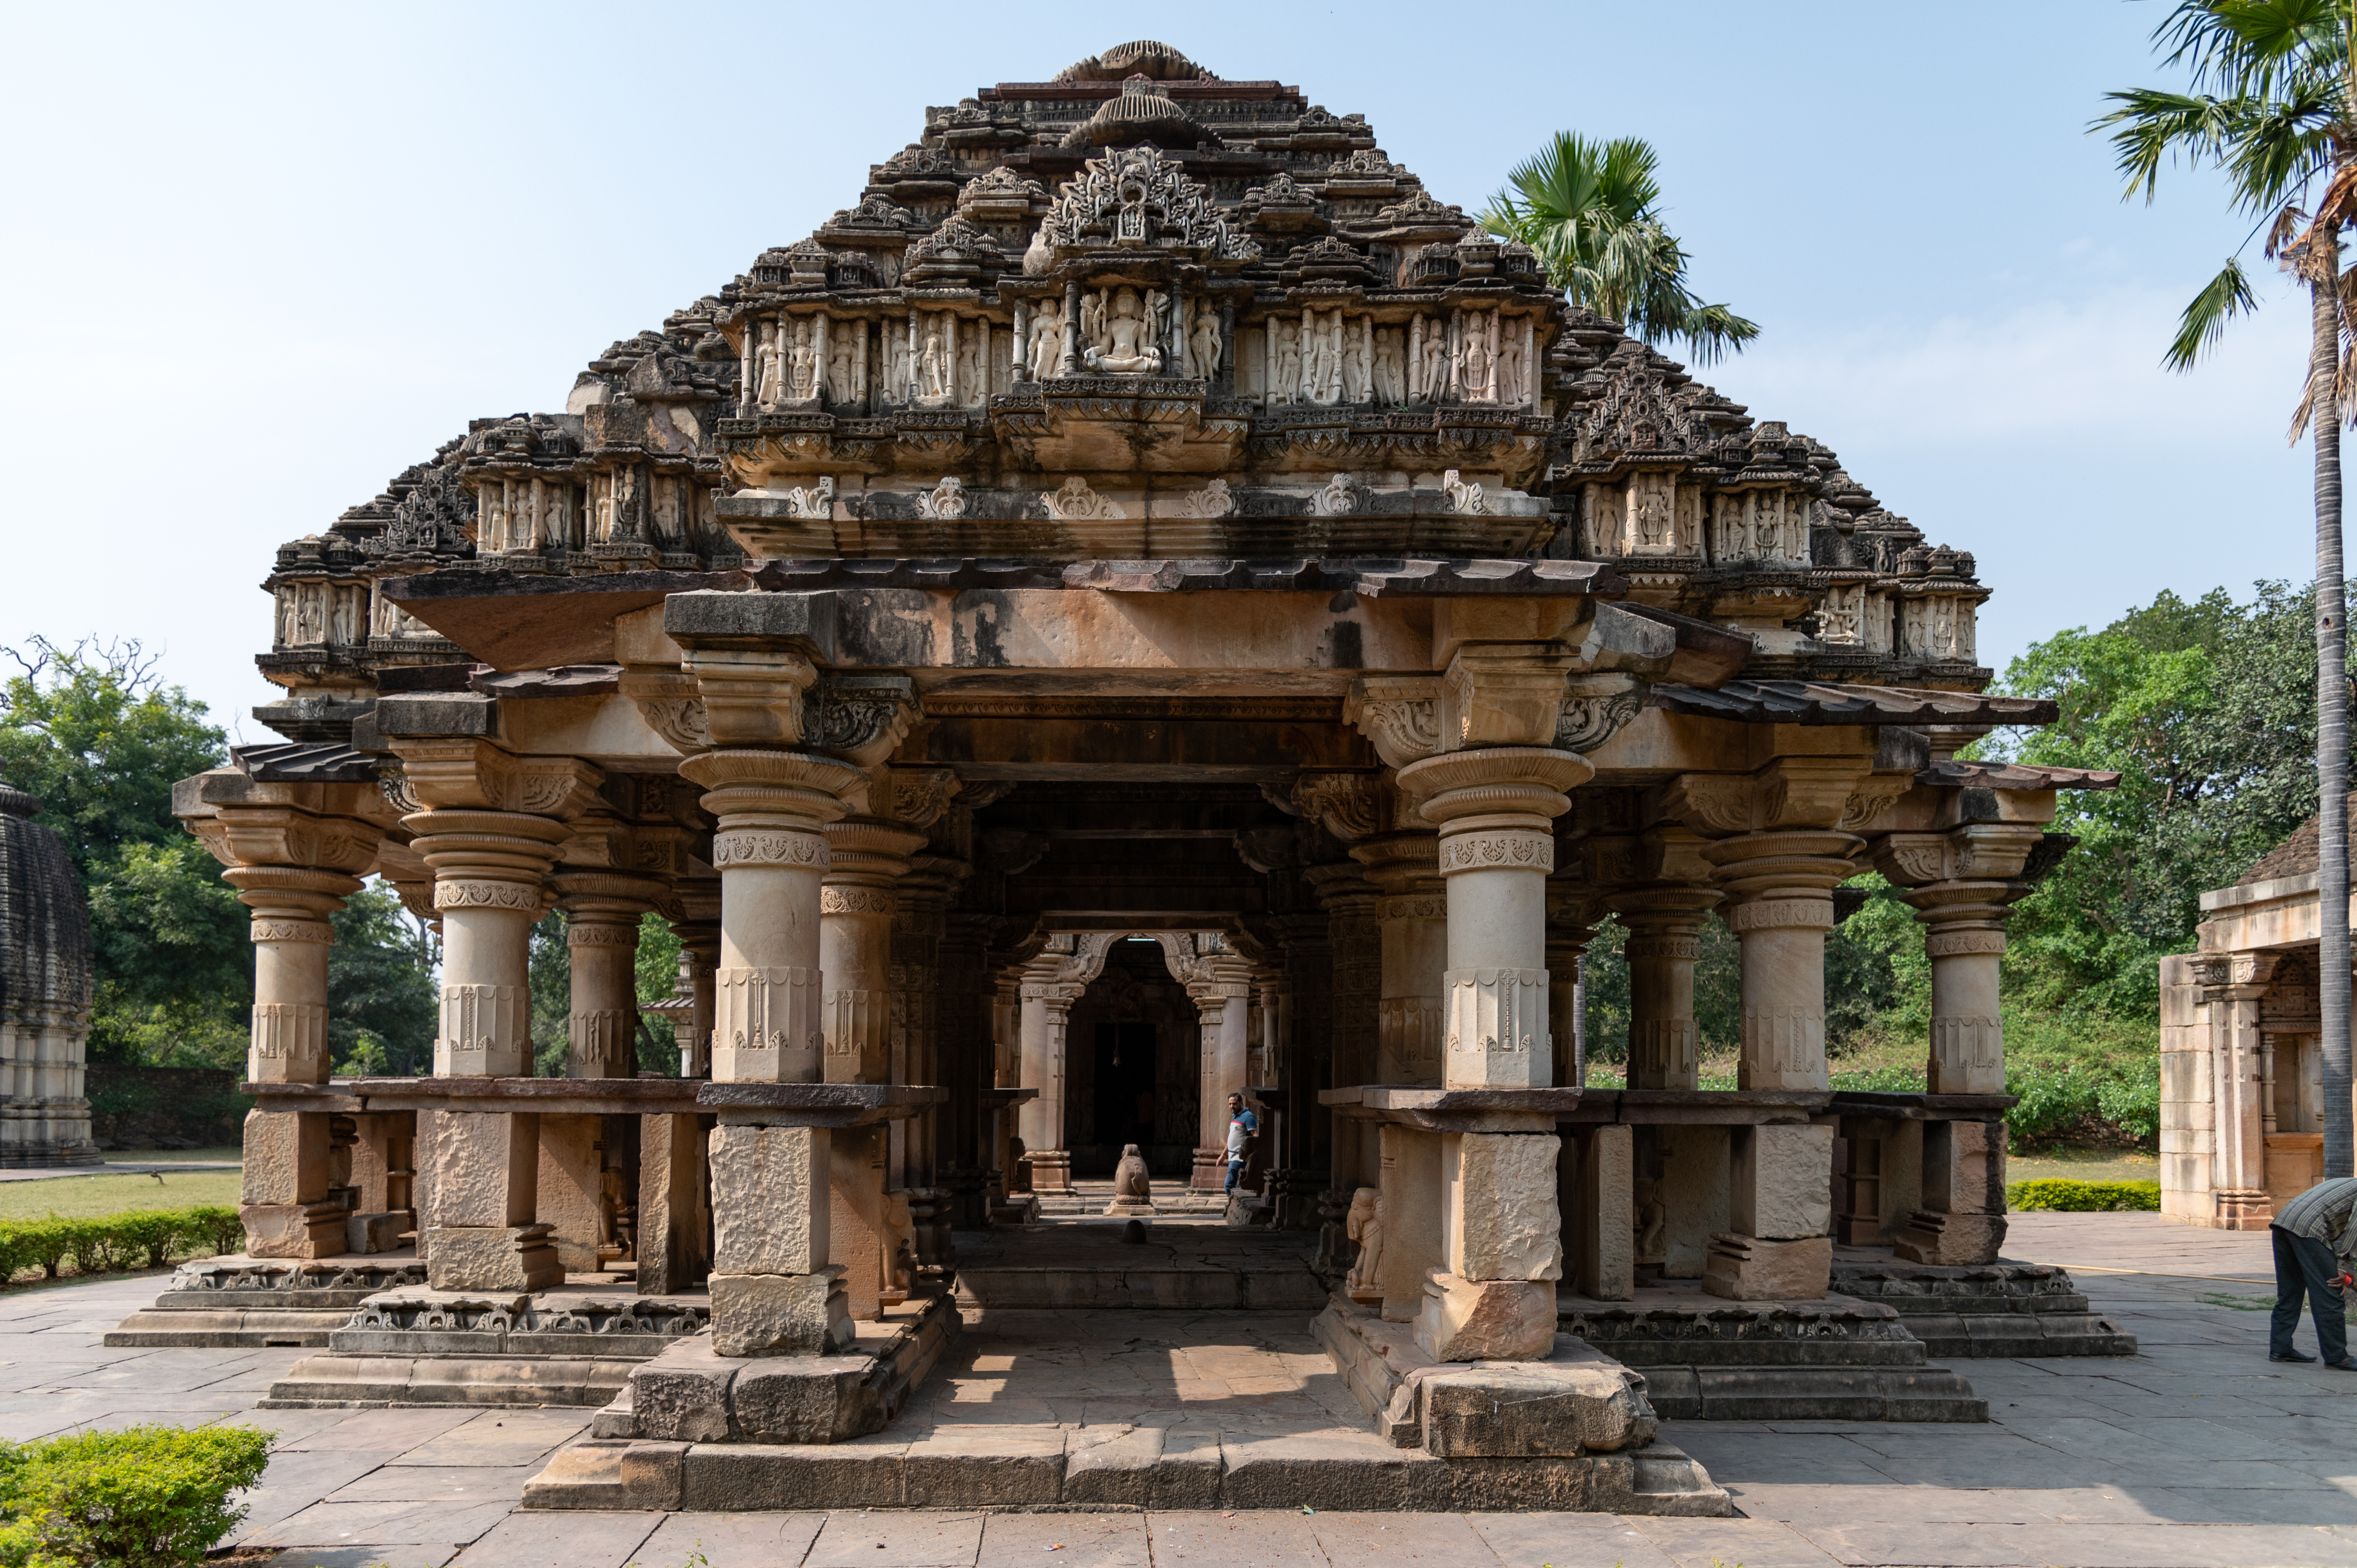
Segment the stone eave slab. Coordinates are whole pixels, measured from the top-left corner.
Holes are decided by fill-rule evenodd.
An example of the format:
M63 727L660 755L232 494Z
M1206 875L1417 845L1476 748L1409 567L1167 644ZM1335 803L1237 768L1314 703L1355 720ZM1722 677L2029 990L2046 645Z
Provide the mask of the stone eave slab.
M749 590L750 579L742 572L640 571L574 576L538 575L468 566L383 580L384 596L478 660L503 671L539 670L558 666L610 664L616 661L613 623L618 617L659 604L670 594L699 590Z
M1450 1089L1436 1086L1373 1086L1345 1087L1319 1091L1318 1101L1344 1118L1410 1126L1438 1133L1544 1133L1578 1106L1584 1091L1576 1087Z
M357 1099L356 1109L371 1112L427 1110L485 1112L538 1112L553 1114L694 1114L701 1080L668 1078L576 1079L511 1077L430 1077L354 1080L347 1087Z
M1833 1110L1841 1114L1910 1120L1995 1121L2018 1102L2018 1097L2004 1094L1935 1094L1925 1092L1839 1090L1833 1095Z
M1587 1089L1581 1101L1557 1119L1561 1122L1581 1123L1749 1125L1803 1122L1824 1112L1835 1098L1832 1090L1660 1090Z
M701 1084L694 1102L703 1110L718 1112L722 1123L847 1127L908 1118L950 1099L947 1089L882 1084L706 1082Z

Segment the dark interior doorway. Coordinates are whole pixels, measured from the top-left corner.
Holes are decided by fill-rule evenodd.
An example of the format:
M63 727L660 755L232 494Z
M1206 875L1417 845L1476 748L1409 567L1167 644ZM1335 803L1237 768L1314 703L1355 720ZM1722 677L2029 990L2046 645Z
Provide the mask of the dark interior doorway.
M1110 1147L1116 1161L1123 1144L1136 1143L1150 1155L1155 1137L1157 1031L1153 1023L1106 1021L1095 1025L1093 1110L1096 1142Z

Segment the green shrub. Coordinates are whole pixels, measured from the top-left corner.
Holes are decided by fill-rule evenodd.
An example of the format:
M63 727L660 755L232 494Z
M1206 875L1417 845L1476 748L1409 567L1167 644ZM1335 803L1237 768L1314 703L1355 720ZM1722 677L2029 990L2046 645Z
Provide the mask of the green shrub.
M206 1204L179 1209L139 1211L92 1219L0 1222L0 1285L26 1268L39 1266L47 1278L56 1279L66 1258L71 1257L80 1274L91 1275L135 1266L164 1267L175 1255L218 1255L240 1251L244 1236L236 1208Z
M248 1427L141 1425L113 1432L82 1433L21 1444L0 1446L0 1568L191 1568L242 1520L247 1509L230 1498L258 1481L267 1466L273 1434Z
M2067 1178L2047 1178L2011 1184L2006 1196L2010 1211L2124 1212L2128 1211L2158 1211L2160 1206L2160 1189L2158 1181L2087 1181Z

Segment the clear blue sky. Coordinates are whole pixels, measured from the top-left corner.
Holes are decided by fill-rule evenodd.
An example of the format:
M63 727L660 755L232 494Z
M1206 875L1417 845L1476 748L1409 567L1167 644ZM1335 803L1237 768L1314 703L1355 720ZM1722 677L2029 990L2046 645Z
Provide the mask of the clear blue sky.
M1225 77L1282 79L1336 113L1367 113L1386 152L1469 209L1553 130L1646 136L1662 151L1671 223L1695 257L1698 287L1762 324L1760 344L1706 378L1753 410L1827 442L1889 507L1976 558L1996 596L1984 612L1982 653L1996 665L2060 627L2101 623L2166 587L2187 595L2310 571L2309 456L2283 440L2305 349L2305 311L2278 286L2213 364L2187 378L2157 368L2177 310L2244 236L2207 177L2166 181L2158 205L2123 204L2104 144L2083 133L2106 90L2165 81L2147 42L2161 5L2093 0L1970 5L1273 5L1134 8L1064 5L395 6L13 5L0 70L0 400L14 451L0 586L0 639L136 636L245 740L271 738L244 712L270 694L250 666L271 627L259 583L279 542L318 531L477 416L557 408L587 359L727 281L763 247L803 238L921 128L921 112L1001 80L1034 80L1130 37L1159 36Z

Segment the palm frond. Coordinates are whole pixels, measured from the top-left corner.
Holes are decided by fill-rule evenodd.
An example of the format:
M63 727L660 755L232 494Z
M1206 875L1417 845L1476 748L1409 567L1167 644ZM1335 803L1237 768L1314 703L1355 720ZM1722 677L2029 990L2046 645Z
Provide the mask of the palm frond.
M2197 295L2181 314L2179 328L2163 360L2165 367L2181 371L2190 370L2216 345L2229 321L2256 308L2257 299L2239 258L2230 257L2222 269Z

